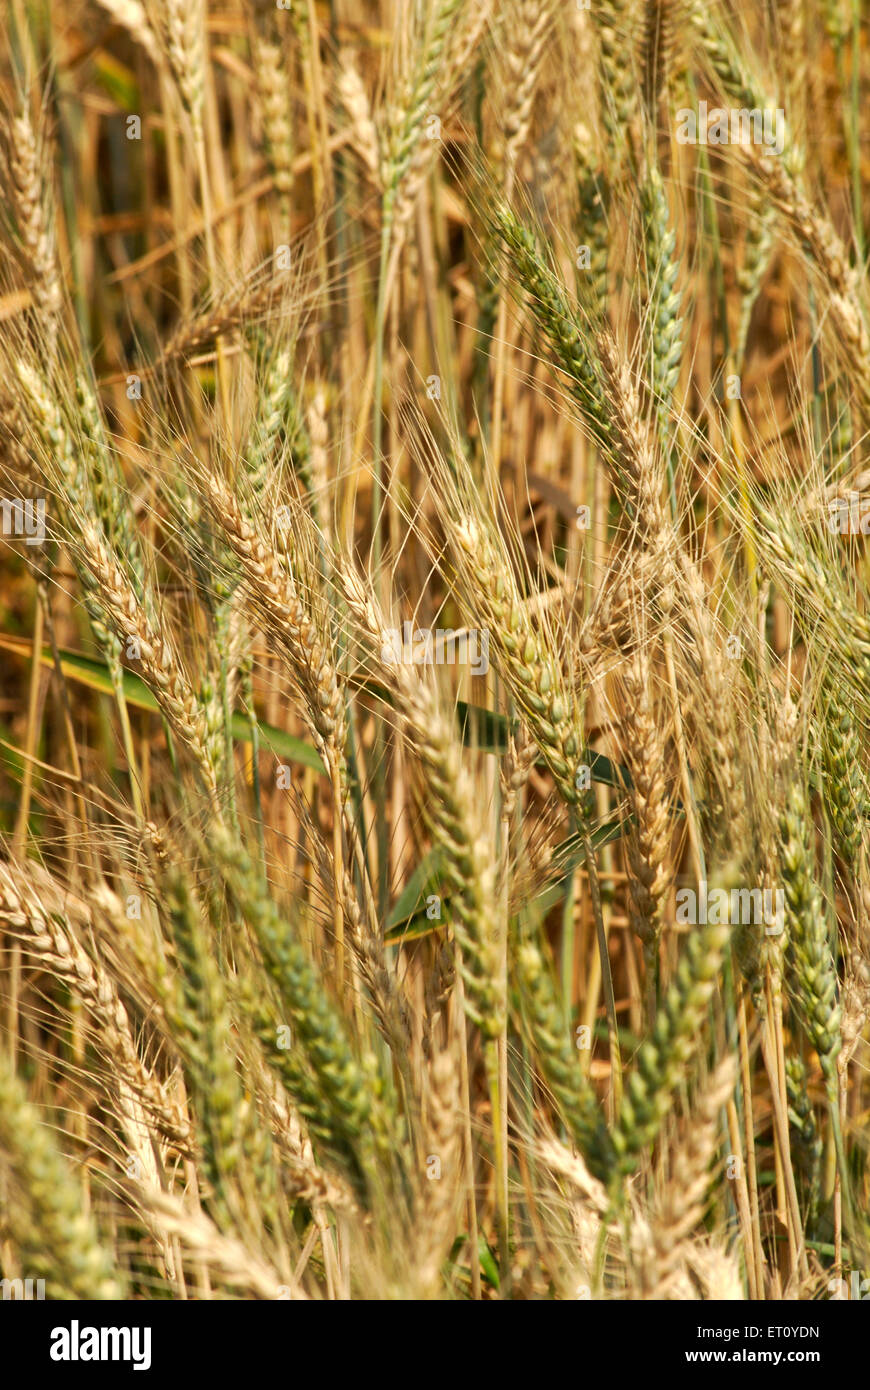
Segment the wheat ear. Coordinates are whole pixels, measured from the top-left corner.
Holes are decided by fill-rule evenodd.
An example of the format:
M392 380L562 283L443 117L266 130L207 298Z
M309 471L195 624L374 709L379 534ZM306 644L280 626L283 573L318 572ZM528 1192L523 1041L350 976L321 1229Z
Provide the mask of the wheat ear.
M213 834L210 843L240 913L250 927L259 946L267 970L298 1034L316 1082L341 1131L345 1134L353 1151L361 1158L364 1172L370 1142L383 1154L391 1148L390 1119L380 1085L355 1058L340 1014L326 993L325 988L301 943L263 888L260 878L244 851L221 829Z
M100 604L121 642L139 653L143 677L155 696L172 729L193 755L216 814L220 815L218 777L223 759L223 750L211 730L204 710L169 643L149 622L128 580L94 523L83 518L75 545L96 583Z
M653 1243L657 1258L655 1288L650 1296L654 1298L666 1297L679 1267L684 1261L693 1232L702 1218L712 1180L711 1163L717 1147L717 1137L723 1109L734 1090L736 1071L735 1060L729 1055L719 1063L692 1108L690 1121L685 1124L673 1160L668 1183L653 1225Z
M506 139L505 146L505 160L509 169L515 167L519 153L528 136L536 86L544 50L553 19L551 0L518 0L510 19L511 38L505 53L505 61L507 84L507 106L503 120Z
M834 681L827 681L823 697L824 709L821 736L824 770L822 792L833 825L835 846L845 864L857 867L866 837L868 818L870 814L870 794L863 768L863 750L857 724L849 704Z
M160 48L153 29L148 20L146 9L141 0L95 0L99 6L141 46L156 68L161 62Z
M791 1130L792 1148L805 1196L808 1223L811 1229L817 1221L820 1190L823 1143L807 1088L807 1070L802 1058L795 1053L786 1058L785 1070L788 1102L788 1114Z
M605 125L612 139L622 144L628 138L635 113L639 87L634 50L636 35L636 5L630 0L605 0L593 8L592 13L599 39L600 63L603 81L602 114Z
M644 0L644 93L649 119L654 123L659 102L667 93L678 28L678 7L673 0Z
M608 215L610 200L610 185L605 171L590 168L579 142L575 141L575 153L578 163L578 236L582 244L589 246L589 286L592 303L602 322L606 321L609 308L609 289L608 268L609 260Z
M664 909L670 881L667 865L671 838L668 800L665 781L665 754L664 739L653 708L651 681L652 672L648 650L642 640L624 676L626 691L626 713L623 721L625 752L631 776L629 797L634 823L629 835L629 856L632 873L630 886L632 903L631 916L632 924L643 945L648 991L654 990L655 968Z
M303 713L321 747L333 763L339 757L343 747L345 723L343 694L330 651L331 641L323 637L308 611L299 587L283 560L245 517L237 500L224 481L215 474L209 474L206 481L208 499L232 549L238 559L254 600L288 656L297 681L305 698Z
M397 708L406 734L429 779L423 811L440 854L440 869L451 891L455 912L454 927L462 958L461 968L466 987L466 1012L488 1038L498 1037L503 1027L506 1006L497 963L493 865L486 853L483 837L475 815L472 788L462 766L452 726L440 710L434 690L404 664L383 657L383 652L392 655L389 630L375 599L349 565L342 566L342 584L347 604L380 655L382 677L397 695Z
M421 1296L430 1295L438 1289L442 1265L454 1240L457 1214L457 1196L461 1193L460 1174L461 1159L458 1072L455 1060L450 1052L441 1052L430 1062L429 1123L427 1138L427 1172L420 1209L415 1252L415 1281Z
M552 774L562 798L570 805L579 805L578 770L582 761L582 723L579 709L545 636L534 628L525 605L520 598L509 557L496 533L454 499L455 526L451 537L469 611L482 623L496 649L500 668L516 702Z
M671 433L670 418L675 388L679 378L683 350L681 308L681 293L677 286L679 262L676 253L676 237L670 222L670 215L664 183L657 167L650 162L642 191L643 225L647 263L649 334L651 349L651 384L663 440L667 441Z
M336 78L336 90L350 121L353 147L362 160L371 179L377 184L380 179L380 150L377 130L372 119L371 105L362 78L356 65L348 54L343 54L341 67Z
M611 1139L623 1171L631 1171L644 1151L654 1142L673 1103L675 1094L702 1042L703 1026L730 933L729 926L709 923L690 932L673 981L658 1012L650 1034L640 1046Z
M426 152L422 153L422 125L432 99L442 79L442 66L452 30L462 12L466 0L435 0L430 10L431 20L420 47L415 67L406 84L389 142L384 179L384 217L386 225L405 220L414 202L403 185L410 174L416 187L419 162Z
M258 97L260 103L268 164L279 198L282 214L282 235L290 236L290 198L293 188L293 116L290 98L289 79L285 64L285 54L277 21L275 5L256 0L248 0L250 44Z
M0 919L8 931L21 941L26 952L66 981L91 1015L97 1044L112 1069L112 1075L130 1088L166 1137L176 1146L186 1149L190 1141L190 1126L180 1110L168 1097L162 1084L144 1065L133 1037L130 1021L115 984L107 972L86 953L58 909L62 904L47 910L36 891L28 882L28 869L11 862L0 864Z
M788 936L787 957L794 981L793 1004L802 1027L818 1054L821 1067L829 1086L836 1086L836 1061L841 1045L837 976L829 943L828 927L820 892L814 878L814 856L811 848L809 811L803 786L796 779L792 784L779 819L781 840L780 869L784 887Z
M46 182L43 171L46 162L25 101L16 116L9 119L5 132L7 185L21 247L27 262L32 297L37 313L47 355L53 355L57 337L57 321L63 302L62 282L46 196Z
M592 1173L605 1182L611 1177L614 1157L603 1119L601 1106L591 1085L582 1072L556 992L550 971L540 947L531 940L521 944L515 954L513 969L519 988L526 1028L541 1065L547 1085L554 1097L560 1114Z
M27 1098L24 1087L14 1070L6 1048L0 1049L0 1168L12 1188L5 1218L28 1277L44 1278L47 1297L62 1300L118 1299L124 1294L107 1253L102 1247L93 1221L84 1209L81 1188L50 1138L49 1130Z

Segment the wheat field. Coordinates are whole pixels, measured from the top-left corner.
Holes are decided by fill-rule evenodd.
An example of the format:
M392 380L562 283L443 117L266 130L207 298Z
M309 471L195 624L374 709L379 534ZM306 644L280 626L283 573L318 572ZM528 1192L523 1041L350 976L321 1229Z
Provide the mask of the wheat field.
M870 32L860 0L772 0L763 6L675 0L8 0L0 55L0 1278L42 1281L48 1299L762 1300L852 1298L870 1272L868 1135L870 975L870 460L870 301L866 273Z

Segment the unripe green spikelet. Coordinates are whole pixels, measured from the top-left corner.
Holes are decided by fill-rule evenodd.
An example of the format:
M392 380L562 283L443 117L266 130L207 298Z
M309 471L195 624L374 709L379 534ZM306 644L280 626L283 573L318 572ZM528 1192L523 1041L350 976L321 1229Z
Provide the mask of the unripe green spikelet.
M836 1059L841 1047L840 1016L836 970L829 943L828 929L820 891L815 882L809 812L803 785L796 780L792 785L779 820L781 838L780 867L785 895L786 923L788 931L787 958L793 981L793 1005L800 1023L818 1054L821 1067L830 1087L836 1084Z
M461 954L460 970L466 987L465 1012L488 1038L498 1037L504 1025L506 1005L496 939L496 923L493 861L474 809L472 783L464 770L452 723L442 713L433 687L415 677L403 663L387 662L382 667L384 678L392 685L405 732L428 778L423 815L439 853L439 871L450 888L454 932ZM346 600L368 635L382 650L388 638L386 623L375 599L352 569L346 567L341 574Z
M634 60L634 27L632 21L637 8L627 0L609 0L592 6L592 13L599 37L600 59L605 89L602 98L602 119L612 138L624 141L636 110L639 87L639 77Z
M468 583L469 599L474 611L486 619L502 673L550 769L562 798L569 804L578 805L582 798L577 786L577 771L582 761L582 727L575 701L545 640L533 628L518 593L512 574L482 525L472 516L464 515L455 530L458 554Z
M676 236L670 224L670 215L663 181L657 168L650 166L643 189L643 222L647 259L651 320L649 327L652 350L652 381L656 412L663 430L668 422L675 387L679 376L682 358L682 321L680 311L681 293L677 288L678 263L676 257Z
M788 1116L792 1131L792 1150L806 1195L809 1226L814 1226L817 1217L820 1188L820 1170L823 1147L812 1104L807 1092L807 1077L805 1064L800 1056L793 1054L786 1059L785 1071L788 1102Z
M260 1044L265 1061L275 1073L299 1115L305 1122L312 1137L328 1155L346 1169L355 1170L356 1166L353 1150L349 1145L341 1123L324 1099L323 1093L301 1053L294 1045L284 1048L278 1046L278 1015L266 993L259 988L260 983L246 976L238 980L235 992L240 1014Z
M300 1041L315 1079L341 1130L356 1153L367 1148L367 1134L382 1154L389 1151L392 1140L393 1116L388 1112L379 1082L353 1054L343 1022L306 953L264 889L246 853L220 829L212 835L211 846L240 909L256 936L268 971L277 988L288 1019Z
M47 1126L43 1124L13 1068L5 1048L0 1048L0 1170L12 1185L11 1201L4 1217L27 1278L45 1279L47 1298L69 1300L112 1299L123 1297L123 1290L106 1251L100 1245L94 1223L84 1207L82 1190L53 1144Z
M836 850L846 865L856 865L862 847L866 820L870 812L870 799L864 774L861 743L851 710L841 698L833 681L828 687L822 739L824 766L823 795L833 825Z
M589 274L592 297L602 318L606 318L608 310L608 258L609 254L607 216L609 189L605 172L596 173L584 168L579 186L579 210L578 233L590 249L590 261Z
M420 59L407 87L403 107L400 111L391 137L387 165L384 174L384 217L387 224L392 220L401 185L411 165L415 151L421 140L421 126L431 98L437 86L445 53L453 26L459 19L465 0L439 0L434 9L431 29L422 47Z
M580 1069L576 1049L571 1045L567 1024L558 1001L550 972L539 947L528 941L516 953L515 970L529 1033L541 1063L546 1082L556 1098L560 1112L573 1139L580 1149L592 1173L606 1181L612 1170L613 1154L602 1118L600 1106L593 1088Z
M619 1115L611 1137L623 1171L631 1171L642 1153L655 1141L664 1119L672 1105L676 1089L687 1073L689 1062L698 1048L706 1015L730 931L729 925L708 924L690 932L673 981L657 1016L652 1032L637 1052L635 1069L630 1077Z
M564 288L541 256L534 236L505 204L499 204L493 210L494 225L512 258L517 279L528 295L535 318L551 347L558 363L569 379L569 388L580 406L587 424L597 442L603 448L611 448L610 423L600 368L585 344L586 335L565 295Z
M761 285L769 265L774 244L774 233L776 222L776 209L760 196L755 197L754 215L748 220L742 264L737 274L737 283L742 293L738 328L736 338L736 360L739 365L744 359L751 318Z
M230 1049L231 1028L225 988L199 919L199 907L184 876L176 874L167 885L167 902L181 975L174 989L166 987L165 1007L174 1024L178 1046L187 1063L209 1181L214 1187L219 1214L225 1219L233 1204L232 1185L242 1159L241 1139L248 1117L234 1058Z

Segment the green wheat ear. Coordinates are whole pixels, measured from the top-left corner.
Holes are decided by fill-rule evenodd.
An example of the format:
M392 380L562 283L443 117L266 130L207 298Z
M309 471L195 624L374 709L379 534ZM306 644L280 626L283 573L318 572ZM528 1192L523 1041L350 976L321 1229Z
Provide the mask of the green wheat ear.
M271 1160L271 1143L258 1121L255 1110L243 1094L242 1083L232 1044L234 1030L227 989L197 902L184 875L176 873L167 883L167 904L179 967L179 978L166 991L166 1007L189 1077L205 1167L220 1224L240 1220L239 1183L243 1184L247 1164L255 1171L258 1212L274 1223L276 1182Z
M807 1220L810 1230L815 1227L818 1215L823 1145L812 1103L807 1092L807 1070L803 1059L795 1053L786 1059L786 1082L788 1102L788 1114L792 1135L792 1150L801 1179L807 1206Z
M578 236L590 249L589 284L592 299L603 322L608 317L608 268L609 254L608 231L608 214L610 190L605 171L593 172L581 161L578 194L579 205L577 226Z
M4 1047L0 1049L0 1172L11 1198L3 1216L27 1278L44 1279L47 1298L63 1300L118 1299L125 1294L107 1251L102 1248L93 1219L84 1209L82 1189L53 1143L48 1128L27 1096Z
M793 983L792 1003L801 1026L818 1054L821 1067L829 1088L836 1094L836 1060L842 1045L836 969L829 942L828 926L821 894L814 877L814 859L810 835L811 820L805 792L801 782L795 779L790 788L779 821L781 839L780 866L785 896L787 937L786 956Z
M774 249L777 213L767 200L756 194L754 200L754 216L748 221L742 264L737 274L737 282L741 292L740 313L736 339L736 362L741 365L744 361L752 314L771 261L771 256Z
M823 714L822 747L824 774L822 789L825 803L833 825L835 848L846 865L856 866L861 852L870 808L870 797L863 765L863 751L857 725L850 706L842 697L833 680L826 688L826 707Z
M818 1054L820 1066L825 1079L831 1128L842 1187L843 1215L846 1231L853 1232L855 1221L850 1178L840 1117L837 1060L842 1048L841 1015L836 967L830 944L828 926L821 893L814 879L814 857L811 836L812 823L804 787L801 781L795 780L790 788L787 802L780 816L781 849L780 864L786 899L786 916L789 933L786 954L792 980L792 1006L803 1030Z
M382 1081L354 1053L345 1022L291 925L282 916L263 885L261 877L243 849L219 829L210 838L210 846L239 911L252 930L288 1020L300 1042L315 1085L323 1100L322 1113L332 1116L330 1124L356 1158L360 1173L370 1170L376 1153L382 1160L392 1154L398 1142L395 1119L388 1104Z
M660 428L664 439L670 435L669 422L675 388L680 374L683 351L683 330L680 309L682 295L677 287L678 263L676 255L676 236L671 223L667 197L663 180L657 167L650 165L642 191L644 241L646 250L650 321L648 328L652 351L651 381Z
M650 1035L637 1050L635 1068L628 1081L622 1105L611 1139L623 1172L632 1172L641 1155L655 1140L703 1039L705 1021L730 933L729 925L708 924L690 932L672 984L658 1013Z
M573 1140L581 1151L590 1171L606 1182L613 1172L614 1155L604 1123L600 1104L590 1083L581 1071L576 1049L572 1044L569 1028L558 999L551 972L540 946L530 941L520 945L513 962L526 1031L540 1061L546 1083L556 1099L559 1111Z
M618 146L625 142L637 109L640 80L634 52L637 8L630 0L605 0L592 6L593 19L598 32L602 89L602 118L612 140Z
M509 254L517 283L527 295L538 327L549 344L557 365L566 374L568 388L576 401L596 443L606 451L612 448L611 426L601 368L590 345L595 335L585 327L575 307L571 304L559 279L545 259L535 236L505 203L497 203L491 212L494 228Z

